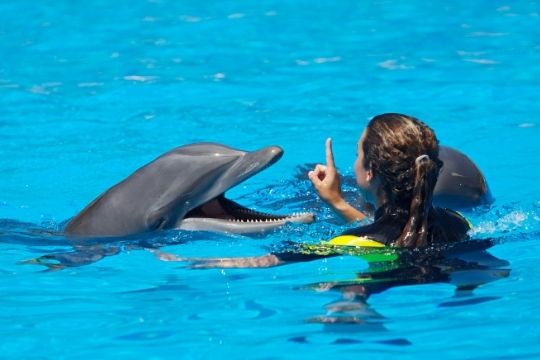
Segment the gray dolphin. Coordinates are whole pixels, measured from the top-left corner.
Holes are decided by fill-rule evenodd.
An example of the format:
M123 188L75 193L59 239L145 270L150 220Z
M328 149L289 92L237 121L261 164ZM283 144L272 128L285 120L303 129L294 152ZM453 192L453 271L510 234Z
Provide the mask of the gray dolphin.
M228 190L275 163L283 154L283 149L274 145L257 151L249 152L234 149L215 143L198 143L175 148L140 168L131 175L102 194L88 205L66 225L64 232L69 237L91 237L124 236L156 230L174 228L192 230L222 231L236 233L256 233L268 231L289 222L302 223L309 223L313 221L313 214L305 213L289 215L274 215L251 210L225 198L224 193Z
M440 146L439 151L439 157L443 163L434 191L433 201L436 206L446 207L456 209L466 209L481 205L489 204L493 202L493 198L485 177L477 166L466 155L455 149L445 146Z

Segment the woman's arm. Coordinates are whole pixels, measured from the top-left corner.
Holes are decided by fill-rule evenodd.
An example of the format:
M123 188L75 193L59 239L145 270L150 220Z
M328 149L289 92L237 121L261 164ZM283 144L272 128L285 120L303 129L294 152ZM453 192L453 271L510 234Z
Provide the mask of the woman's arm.
M192 261L189 267L196 269L219 268L267 268L286 264L286 262L281 260L280 258L275 255L270 253L262 256L227 258L215 258L199 259L195 261Z
M198 258L180 257L170 253L166 253L158 250L150 250L161 260L171 262L186 262L190 263L189 267L192 268L202 269L207 268L261 268L277 266L287 263L274 254L270 253L262 256L226 258Z
M291 263L310 261L334 256L339 254L331 251L322 245L308 245L305 252L297 252L293 250L279 253L269 253L261 256L245 257L219 258L198 258L180 257L173 254L163 252L153 249L152 251L161 261L184 262L190 263L188 267L196 269L217 268L265 268L279 266ZM300 250L306 244L297 244Z
M363 221L367 216L367 215L349 204L342 198L333 203L327 203L332 207L334 211L348 222Z

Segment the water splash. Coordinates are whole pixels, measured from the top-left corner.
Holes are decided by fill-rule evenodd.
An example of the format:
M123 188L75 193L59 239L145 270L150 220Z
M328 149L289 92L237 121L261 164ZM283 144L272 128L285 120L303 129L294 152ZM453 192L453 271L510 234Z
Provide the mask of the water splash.
M477 237L481 237L506 236L510 234L532 234L540 232L540 207L538 203L534 203L529 205L520 203L518 204L500 205L492 206L486 213L471 217L474 226L470 236Z

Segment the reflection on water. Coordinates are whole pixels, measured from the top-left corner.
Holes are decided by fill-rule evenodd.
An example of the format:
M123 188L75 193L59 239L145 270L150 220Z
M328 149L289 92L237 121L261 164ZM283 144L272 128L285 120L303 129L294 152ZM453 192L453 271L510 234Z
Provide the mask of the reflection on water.
M25 247L28 252L40 254L39 256L31 259L21 259L20 263L44 266L50 270L59 270L69 267L74 267L92 264L108 256L116 255L123 251L150 249L155 249L160 247L185 243L190 237L186 232L176 231L169 231L141 234L135 236L70 239L66 238L62 232L62 224L54 226L42 226L35 224L8 219L0 219L0 244L11 245L16 247ZM208 238L217 236L209 233Z
M371 296L395 287L420 284L448 283L454 286L455 294L437 305L442 308L466 306L499 299L495 296L477 296L474 289L490 282L508 277L510 273L509 263L490 254L489 249L500 241L487 239L465 242L442 248L402 252L397 261L371 262L368 269L354 274L349 277L303 285L302 290L322 292L334 291L337 295L333 301L325 305L323 313L314 312L301 318L309 323L322 325L324 334L318 334L318 331L296 334L288 340L295 343L313 343L319 335L322 341L327 340L329 334L333 344L354 344L366 342L394 346L406 346L411 344L410 340L401 336L397 337L387 328L389 319L371 301ZM0 242L26 247L39 254L39 265L43 265L50 269L86 265L124 250L156 248L169 245L178 245L190 240L192 236L178 232L160 233L121 239L89 239L75 244L48 230L35 225L10 221L0 222ZM266 319L274 317L278 310L267 306L256 298L245 301L245 309L256 314L255 319ZM188 294L184 284L173 283L163 287L149 288L143 292L155 292L161 294L164 289ZM539 236L535 232L524 237L504 236L504 242L526 241ZM209 239L222 240L222 236L207 234ZM194 307L194 316L199 316L201 309ZM196 289L193 296L202 296ZM362 338L354 335L362 331ZM246 276L253 276L250 271ZM210 298L211 294L204 293Z
M446 283L454 285L455 289L453 297L439 304L438 307L445 307L471 305L498 299L500 297L479 297L474 294L474 290L480 286L499 279L508 277L510 272L509 263L490 254L487 250L496 243L492 240L478 240L460 243L441 249L430 249L426 251L416 250L404 253L399 259L391 262L370 263L369 267L366 271L358 273L351 279L321 282L306 285L301 289L308 289L316 291L336 291L340 293L340 299L327 304L325 314L308 318L308 322L325 324L325 330L335 332L356 330L385 331L385 317L369 304L369 297L395 287L421 284Z

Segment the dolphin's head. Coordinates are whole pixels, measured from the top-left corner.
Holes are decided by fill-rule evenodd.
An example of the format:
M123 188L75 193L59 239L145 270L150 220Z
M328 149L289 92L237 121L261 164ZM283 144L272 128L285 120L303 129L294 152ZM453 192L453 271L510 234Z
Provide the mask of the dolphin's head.
M131 235L154 230L176 228L190 230L204 230L247 234L264 232L290 222L309 223L313 221L313 214L276 215L259 212L249 209L226 198L225 192L278 161L283 154L283 150L277 146L270 146L256 151L246 152L215 143L199 143L178 147L160 156L136 171L128 177L99 196L68 223L64 230L67 235L73 237L94 237Z
M226 146L214 143L199 143L178 148L163 156L182 157L181 162L196 165L197 169L193 169L191 176L198 180L188 189L184 189L183 193L176 193L179 198L184 199L186 193L190 194L185 201L174 201L178 207L175 211L178 215L172 227L187 230L204 230L247 234L265 232L290 222L303 223L312 223L313 215L309 213L293 214L270 214L252 210L226 198L225 192L277 162L283 156L283 150L277 146L269 146L253 152L240 151Z
M225 192L278 161L283 154L283 150L275 145L251 152L245 152L214 143L197 143L176 148L160 156L102 194L84 209L66 225L65 232L68 236L83 237L123 236L161 229L177 228L189 230L204 230L239 233L257 233L277 227L289 222L309 223L313 221L313 214L281 215L267 214L251 210L225 198Z

